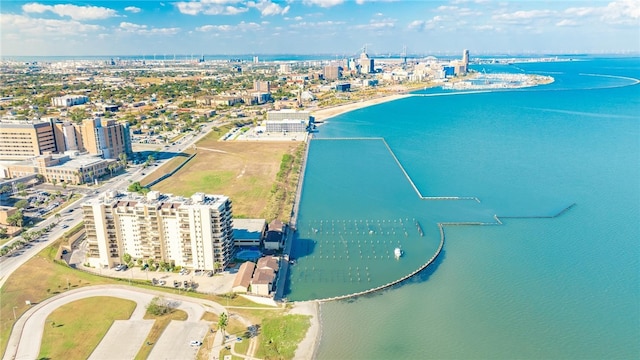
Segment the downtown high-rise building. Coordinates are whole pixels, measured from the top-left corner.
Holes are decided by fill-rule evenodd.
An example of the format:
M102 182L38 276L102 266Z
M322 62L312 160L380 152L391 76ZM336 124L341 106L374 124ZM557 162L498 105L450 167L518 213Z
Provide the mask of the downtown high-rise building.
M232 258L233 252L232 209L231 202L227 196L198 193L189 198L177 197L152 191L145 196L132 193L121 195L110 194L87 202L83 205L84 220L88 246L88 262L93 266L100 268L108 268L124 263L125 253L133 259L152 260L157 263L163 262L192 269L213 270L226 268Z

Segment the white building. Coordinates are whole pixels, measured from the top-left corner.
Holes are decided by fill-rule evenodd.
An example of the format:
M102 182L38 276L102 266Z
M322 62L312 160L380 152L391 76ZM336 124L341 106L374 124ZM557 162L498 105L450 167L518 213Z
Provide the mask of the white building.
M270 121L265 121L266 132L270 133L277 132L289 132L302 133L307 132L309 125L308 121L302 120L278 120Z
M92 266L108 268L124 262L123 258L126 253L134 259L152 259L156 262L168 262L175 265L194 269L213 270L217 268L216 263L222 268L226 267L232 258L233 243L231 202L227 196L196 193L190 198L175 197L152 191L145 196L135 194L117 195L113 194L86 202L83 206L85 226L89 248L87 255Z
M66 107L70 107L75 105L79 105L89 102L89 97L82 95L66 95L64 96L51 98L51 102L53 106Z

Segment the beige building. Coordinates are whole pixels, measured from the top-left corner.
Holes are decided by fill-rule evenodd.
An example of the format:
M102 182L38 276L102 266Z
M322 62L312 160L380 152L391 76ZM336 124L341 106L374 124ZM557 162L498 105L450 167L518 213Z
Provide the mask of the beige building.
M243 263L240 267L232 285L232 291L238 293L247 293L260 296L272 296L276 279L276 275L279 269L279 262L278 258L271 256L266 256L261 258L255 263L248 261Z
M227 196L196 193L190 198L175 197L153 191L144 196L134 194L106 196L86 202L83 206L84 219L88 245L88 262L97 267L108 268L123 263L124 254L129 254L134 259L152 259L156 262L169 262L175 265L193 269L214 270L219 266L224 269L233 257L232 215L231 202Z
M236 293L248 293L251 285L251 282L255 268L255 262L247 261L242 263L237 273L232 286L232 291Z
M117 159L121 153L132 154L130 135L129 128L127 123L119 123L114 120L101 119L98 118L94 119L87 119L83 121L81 128L81 148L91 154L101 155L104 159Z
M7 219L17 213L18 209L14 207L0 206L0 225L9 225L9 223Z
M115 170L119 169L120 165L116 159L104 159L98 156L92 155L84 155L72 158L67 155L42 155L31 159L7 166L10 179L36 174L40 174L44 176L47 182L52 182L72 184L81 184L93 181L92 180L111 173L111 169Z
M41 155L60 153L67 151L79 151L101 156L107 159L117 159L121 153L132 154L130 135L128 124L124 123L118 123L114 120L98 119L85 119L81 125L60 121L54 118L47 121L0 120L0 160L22 160Z
M48 153L54 153L58 152L51 122L43 121L9 120L0 120L0 160L21 160Z

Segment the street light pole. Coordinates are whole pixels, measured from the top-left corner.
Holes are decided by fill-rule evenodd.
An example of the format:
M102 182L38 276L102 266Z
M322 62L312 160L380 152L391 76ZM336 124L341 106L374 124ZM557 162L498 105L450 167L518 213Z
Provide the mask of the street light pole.
M17 307L18 306L13 306L13 311L14 321L17 320L16 312L15 311Z

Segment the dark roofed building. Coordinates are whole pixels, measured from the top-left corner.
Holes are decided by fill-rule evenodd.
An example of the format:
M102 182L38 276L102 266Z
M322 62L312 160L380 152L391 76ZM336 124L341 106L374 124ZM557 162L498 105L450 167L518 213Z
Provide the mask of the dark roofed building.
M266 236L264 242L264 248L267 250L280 250L284 246L284 242L286 235L287 229L287 225L281 221L276 219L269 223Z

